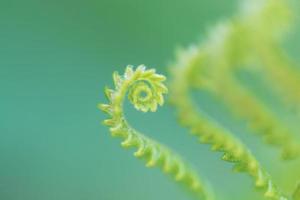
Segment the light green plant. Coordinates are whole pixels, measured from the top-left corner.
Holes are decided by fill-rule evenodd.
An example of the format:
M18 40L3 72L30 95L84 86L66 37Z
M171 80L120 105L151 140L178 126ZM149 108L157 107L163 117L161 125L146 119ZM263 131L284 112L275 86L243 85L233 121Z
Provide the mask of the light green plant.
M300 85L300 73L296 66L282 50L282 49L277 47L279 46L270 44L269 47L261 47L261 62L265 67L259 69L261 73L265 74L265 81L269 84L271 89L277 93L278 97L282 99L286 106L292 110L294 110L299 113L300 109L300 95L299 90L297 86Z
M282 123L276 115L248 89L239 82L235 76L235 72L247 63L251 63L262 57L268 59L273 58L278 59L277 54L273 55L262 55L260 46L270 46L266 41L275 40L282 31L282 27L288 24L290 13L285 1L279 0L266 0L262 1L254 1L247 4L248 9L250 6L250 11L246 12L230 21L219 24L216 28L212 30L208 40L204 43L190 48L186 53L182 51L179 60L174 64L179 67L173 67L172 71L179 69L178 73L182 73L180 68L188 68L190 75L189 81L192 88L198 88L208 90L225 103L236 116L247 120L250 128L261 135L266 143L279 147L282 151L281 155L283 159L292 159L298 157L300 153L300 144L295 138L291 130ZM292 85L288 79L289 70L283 67L279 72L285 79L283 87L297 88L296 82ZM280 79L272 79L277 85L281 85ZM276 71L274 67L269 70L266 69L265 75L270 71ZM270 23L270 18L278 21ZM297 91L294 96L298 94Z
M110 127L110 131L113 136L121 137L124 141L120 144L125 148L134 147L138 150L133 155L139 158L145 160L147 167L158 167L165 173L170 175L178 182L183 184L194 194L201 199L203 197L206 199L213 199L213 196L209 192L205 185L201 182L198 176L192 168L182 160L182 158L167 147L145 136L137 131L128 124L123 112L123 103L128 91L128 98L137 110L144 112L150 111L155 112L158 105L163 105L164 101L163 94L167 93L167 89L163 83L165 77L156 73L154 69L146 70L145 66L141 65L135 70L130 66L126 68L125 74L121 77L116 71L113 76L115 86L114 90L106 88L105 93L109 103L99 105L100 109L107 113L111 118L104 120L104 124Z
M257 70L264 75L265 79L270 85L270 89L274 90L278 93L278 97L283 99L287 106L295 108L299 111L299 106L300 95L297 87L300 83L300 72L287 54L281 47L282 36L290 29L292 23L296 17L289 5L287 0L281 0L275 1L273 0L261 1L266 2L266 6L262 7L260 14L255 17L251 15L246 16L248 28L252 29L254 34L250 35L255 56L259 59L257 64L263 66L263 67L251 69L252 70Z
M286 198L274 183L270 176L247 148L227 130L220 126L212 119L210 119L196 110L196 105L189 96L189 82L191 76L193 76L194 72L193 68L195 63L197 63L201 60L198 56L194 57L193 55L197 55L197 49L191 48L189 53L185 55L181 54L178 63L180 65L173 67L173 80L170 85L172 93L171 100L172 103L177 109L179 121L182 125L188 127L191 131L191 133L197 137L201 143L205 143L210 144L213 151L217 151L224 152L222 159L225 161L234 163L234 170L238 172L247 172L254 180L256 187L265 189L264 196L273 199L282 200ZM191 61L189 65L185 61ZM181 65L186 64L188 65Z
M300 200L300 185L296 187L293 192L283 192L277 185L274 180L246 145L230 131L207 113L193 101L190 92L196 90L206 90L215 96L228 107L231 112L240 119L246 120L251 130L259 134L267 144L273 145L279 148L283 159L297 159L300 154L300 144L296 136L287 125L283 123L268 105L238 79L237 73L242 70L261 73L267 82L286 99L287 105L298 106L300 97L298 92L300 80L298 71L292 67L284 52L280 46L280 42L292 22L293 14L286 0L249 0L245 1L239 14L230 20L222 22L209 32L208 39L198 45L193 45L185 50L180 50L176 60L170 68L171 74L171 80L168 85L170 90L170 101L177 111L180 124L188 128L193 135L202 143L210 145L213 151L223 152L222 160L232 163L234 171L247 173L253 179L255 187L261 190L265 198L276 200ZM146 161L146 167L158 167L167 174L171 175L174 179L184 185L199 198L212 199L215 195L211 193L208 187L200 181L197 175L182 158L167 147L149 138L132 128L125 118L123 111L123 103L127 93L130 101L136 109L145 112L150 111L155 112L158 106L164 103L163 94L167 93L167 89L162 82L165 81L165 77L157 74L154 69L147 70L144 66L140 66L135 70L129 65L122 77L115 72L113 77L116 88L104 90L108 99L108 104L101 104L100 108L111 117L103 122L109 127L113 136L117 136L123 139L122 146L138 148L134 155Z

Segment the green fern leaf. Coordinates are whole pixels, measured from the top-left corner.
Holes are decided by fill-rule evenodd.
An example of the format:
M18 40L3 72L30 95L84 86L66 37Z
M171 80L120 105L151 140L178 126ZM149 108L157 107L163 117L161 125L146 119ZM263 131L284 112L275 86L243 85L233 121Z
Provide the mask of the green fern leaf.
M210 144L213 151L219 151L224 153L222 159L225 161L234 163L234 171L248 173L254 180L256 187L265 189L264 196L272 199L276 199L280 200L287 199L275 185L269 174L266 172L260 164L246 147L228 131L221 127L213 119L208 119L195 110L196 106L190 98L188 93L190 85L190 78L193 74L193 65L194 61L185 61L179 60L177 65L172 69L173 73L173 80L170 85L171 89L171 102L177 109L179 121L182 125L190 129L192 134L196 136L202 144L203 143ZM182 56L181 59L198 59L196 54ZM186 66L181 65L184 62Z
M158 167L165 173L171 176L176 181L184 185L199 198L213 199L213 196L206 187L200 180L198 176L194 170L190 168L188 164L177 154L167 147L151 139L140 133L131 127L126 120L123 111L123 103L127 93L130 101L137 110L144 112L150 111L155 112L158 105L162 105L164 103L163 94L167 93L168 90L162 82L165 81L165 77L156 73L154 69L147 69L142 65L135 70L130 66L127 67L124 75L120 76L116 71L113 75L113 79L115 87L113 90L106 88L105 93L109 102L106 104L100 104L99 108L111 117L103 122L106 126L110 127L110 131L113 136L121 137L123 141L121 144L123 148L128 148L133 147L137 149L133 155L145 161L147 167Z

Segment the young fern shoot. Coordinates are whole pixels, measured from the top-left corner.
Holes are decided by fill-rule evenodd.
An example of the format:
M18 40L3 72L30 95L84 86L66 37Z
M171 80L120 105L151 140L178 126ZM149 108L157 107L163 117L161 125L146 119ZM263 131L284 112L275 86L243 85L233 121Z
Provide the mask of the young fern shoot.
M300 145L298 141L294 139L294 136L287 127L285 127L275 115L260 101L256 98L254 94L242 87L240 85L234 78L229 75L221 82L223 83L217 87L219 87L215 92L218 97L223 100L228 107L231 108L231 112L235 114L238 117L246 119L251 130L253 130L257 133L261 135L265 143L270 144L277 147L281 150L281 158L285 160L290 159L294 159L298 157L300 152Z
M134 70L131 66L127 66L125 74L121 76L116 72L113 74L113 78L115 86L114 90L106 88L105 93L108 100L108 104L100 104L99 108L110 116L110 118L105 120L104 124L109 127L112 135L123 139L121 145L125 148L134 147L137 149L133 155L145 161L147 167L158 167L166 174L170 175L175 180L185 186L197 197L201 199L213 200L213 196L202 182L194 170L177 154L167 147L137 131L128 124L123 112L123 103L125 100L127 93L130 101L138 111L146 112L150 111L154 113L157 109L158 105L162 106L164 102L163 94L167 93L167 89L163 83L166 78L162 75L157 74L154 69L147 69L142 64Z
M264 76L271 87L269 87L277 92L279 98L281 98L286 105L292 108L296 108L296 111L300 111L300 94L299 90L300 80L300 72L292 61L284 50L280 45L282 41L282 36L289 30L292 23L295 19L295 15L297 11L293 12L292 6L290 5L288 0L258 0L261 2L265 2L258 8L259 12L252 11L243 17L246 25L244 28L249 30L248 32L252 31L252 33L248 35L248 40L252 42L250 49L254 50L254 55L261 65L260 71Z
M299 115L300 109L300 92L299 88L300 82L300 73L297 69L298 66L293 66L296 64L293 64L285 53L279 48L275 45L268 44L270 45L259 45L258 52L259 57L261 62L264 66L261 70L262 73L265 74L267 84L271 86L270 88L274 90L277 95L283 102L286 106L292 110L295 110Z
M206 57L197 56L197 49L191 48L189 51L181 55L176 65L171 69L173 73L173 79L170 85L171 89L171 101L177 110L179 121L182 125L190 129L191 133L197 137L201 143L210 144L213 151L218 151L224 153L222 157L223 160L229 162L234 163L234 170L238 172L247 172L254 180L256 188L260 188L265 190L264 196L270 199L283 200L288 200L277 187L268 173L266 172L247 147L229 132L217 124L213 119L209 119L196 110L196 106L189 96L189 93L191 81L193 81L191 77L195 74L194 68L195 64L201 62L201 59ZM203 81L203 83L210 84L210 82Z
M234 171L247 173L253 180L255 187L263 191L263 196L271 200L300 200L300 183L287 198L274 182L272 178L246 146L228 130L220 125L217 121L206 115L193 101L189 93L191 89L205 89L221 99L232 113L248 122L250 128L260 135L267 144L275 145L280 148L284 159L292 159L300 156L300 144L288 128L281 122L279 117L273 114L271 109L266 105L252 92L243 85L236 76L236 72L242 68L248 70L254 70L250 66L259 63L264 65L259 67L259 72L263 72L266 79L276 90L281 92L288 102L295 106L299 103L300 95L298 88L300 81L300 73L294 69L278 44L279 39L290 23L291 15L291 10L286 0L244 0L245 4L239 15L217 26L212 32L209 39L200 46L194 46L185 51L181 51L174 65L171 69L173 78L169 85L171 90L171 102L177 110L179 121L182 125L190 129L191 133L202 143L210 145L212 150L223 153L222 160L232 163ZM103 123L108 126L112 136L122 138L121 146L125 148L135 148L134 156L145 161L147 167L156 167L179 183L184 186L199 199L213 200L214 196L209 187L201 181L195 170L171 149L139 132L130 126L124 115L123 104L127 97L135 109L144 112L155 112L158 106L162 106L164 102L164 95L169 91L163 83L166 79L164 75L157 74L154 69L147 69L141 64L135 69L131 66L127 66L124 75L119 75L116 71L113 75L114 89L105 88L108 103L99 105L99 108L110 116Z
M273 145L281 150L281 158L286 159L294 159L300 156L300 144L295 138L295 136L287 126L283 124L277 116L272 113L271 109L267 106L247 88L241 84L235 76L235 72L250 60L255 60L260 57L256 55L258 50L257 45L256 38L263 34L275 39L273 31L278 33L277 24L268 22L270 15L282 23L286 23L288 14L288 8L283 0L254 0L248 3L248 7L256 9L250 11L244 16L219 24L216 28L212 30L208 40L199 47L193 47L192 54L187 57L183 51L183 58L178 65L184 66L193 72L189 73L191 86L207 90L218 97L225 102L230 111L240 118L246 119L250 129L259 134L267 144ZM285 82L277 81L277 85L288 82L290 87L295 88L287 79ZM260 34L260 27L269 26L270 30L265 30ZM271 15L275 9L280 11L281 15ZM282 76L289 72L283 68L282 72ZM273 74L271 69L269 74ZM268 70L265 70L266 74L268 74ZM262 46L266 43L261 42Z

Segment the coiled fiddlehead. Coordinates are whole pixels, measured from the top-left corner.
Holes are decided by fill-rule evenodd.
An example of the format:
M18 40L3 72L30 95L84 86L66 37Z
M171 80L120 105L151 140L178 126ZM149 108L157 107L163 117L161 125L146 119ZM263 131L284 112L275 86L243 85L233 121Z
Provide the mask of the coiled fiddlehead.
M149 138L132 128L127 122L123 112L123 103L128 91L128 98L137 110L144 112L150 111L155 112L158 105L163 105L164 101L163 94L167 93L167 89L162 82L165 81L165 77L156 73L154 69L146 70L145 66L140 65L135 71L130 65L126 69L125 74L121 77L116 71L113 75L113 78L115 86L114 90L106 88L105 91L106 96L109 102L108 104L100 104L99 106L101 110L108 114L110 118L105 120L104 124L110 127L110 131L113 136L121 137L124 141L120 144L125 148L134 147L138 150L133 155L139 158L145 160L147 167L158 167L167 174L172 176L175 180L184 185L199 198L212 199L214 198L212 196L201 182L197 174L185 163L181 157L165 146Z
M179 121L182 125L190 129L192 134L196 136L201 143L206 143L211 145L212 150L223 152L222 160L234 163L234 170L240 172L247 172L254 180L256 187L265 189L264 196L271 199L283 200L287 199L277 187L269 175L246 147L228 131L216 123L213 119L209 119L196 110L196 106L189 96L189 90L193 81L193 77L195 73L195 66L199 71L198 65L205 60L206 55L201 53L198 48L194 47L185 52L180 53L178 60L171 70L172 70L173 79L170 85L171 89L171 103L174 104L177 110ZM211 87L211 83L209 79L198 80L207 87Z

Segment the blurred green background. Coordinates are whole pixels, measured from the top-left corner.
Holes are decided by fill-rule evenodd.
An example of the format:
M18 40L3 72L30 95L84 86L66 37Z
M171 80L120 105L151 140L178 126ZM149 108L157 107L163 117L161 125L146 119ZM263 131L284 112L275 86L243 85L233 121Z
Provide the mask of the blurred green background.
M160 73L167 74L167 64L173 60L175 47L184 46L204 39L208 28L220 20L233 15L238 8L238 0L151 0L89 0L83 1L57 0L47 1L29 0L25 1L0 0L0 164L0 200L103 200L168 199L177 200L188 199L184 191L157 170L148 170L131 155L132 151L125 151L119 146L120 141L110 137L108 129L99 123L107 117L97 109L96 105L100 102L106 102L103 93L104 85L112 85L111 74L115 69L122 73L127 64L142 64L156 68ZM251 180L245 175L231 173L231 166L219 160L220 155L211 153L208 146L197 144L196 140L188 135L188 131L177 124L173 109L168 105L161 108L155 113L142 114L127 105L126 112L133 126L175 149L194 165L201 175L210 180L218 195L224 199L237 200L252 195L250 199L259 199L259 195L253 190ZM241 137L248 144L267 167L273 165L273 161L276 157L276 152L263 147L260 140L246 133L244 124L238 124L228 116L222 107L215 106L213 100L204 94L198 100L236 132L242 132ZM300 47L299 42L300 31L295 30L286 45L291 54L299 60ZM260 150L266 150L267 154L260 154Z

